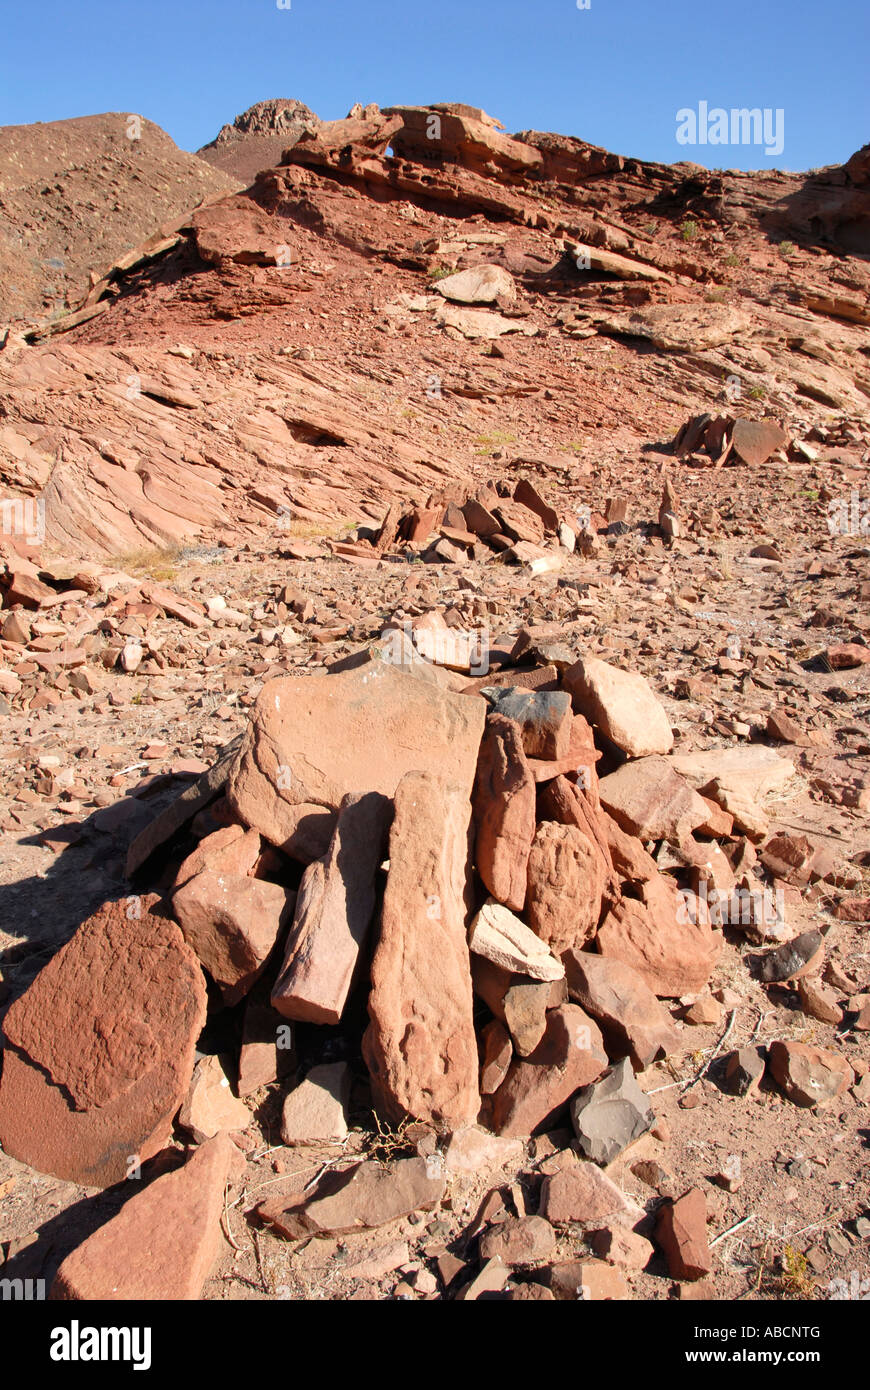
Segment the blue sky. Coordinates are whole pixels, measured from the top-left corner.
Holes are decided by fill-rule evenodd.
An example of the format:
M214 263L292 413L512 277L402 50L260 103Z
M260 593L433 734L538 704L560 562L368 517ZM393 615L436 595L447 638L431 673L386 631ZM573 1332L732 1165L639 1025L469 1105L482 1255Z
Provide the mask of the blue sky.
M842 161L870 138L870 2L861 0L589 0L588 10L570 0L288 0L239 0L15 0L5 6L0 33L0 125L47 121L109 110L140 114L162 125L183 148L196 149L253 102L270 97L298 97L324 118L342 117L356 100L384 105L454 100L484 107L511 131L533 128L571 134L623 154L664 161L689 158L712 167L803 169ZM710 107L782 109L783 152L771 158L761 144L680 145L676 139L678 109L696 110L702 101Z

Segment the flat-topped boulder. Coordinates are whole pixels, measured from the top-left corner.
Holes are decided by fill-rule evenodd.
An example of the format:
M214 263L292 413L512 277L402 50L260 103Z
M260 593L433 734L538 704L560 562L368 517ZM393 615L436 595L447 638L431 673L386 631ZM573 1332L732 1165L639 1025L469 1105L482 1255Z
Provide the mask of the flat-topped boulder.
M379 792L392 798L402 777L409 771L428 773L440 784L453 783L470 795L485 718L485 703L441 689L381 662L333 675L278 678L266 683L256 700L238 764L231 773L226 796L240 820L293 857L307 863L327 852L341 799L348 793Z

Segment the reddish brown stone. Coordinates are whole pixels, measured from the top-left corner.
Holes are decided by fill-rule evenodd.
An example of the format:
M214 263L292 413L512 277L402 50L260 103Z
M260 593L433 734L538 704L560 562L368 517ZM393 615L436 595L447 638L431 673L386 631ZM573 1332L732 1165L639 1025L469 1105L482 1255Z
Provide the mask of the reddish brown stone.
M603 955L624 962L639 973L653 993L661 997L677 997L700 992L708 982L721 946L721 938L706 924L692 922L684 900L674 885L657 872L656 877L640 883L641 901L624 898L606 915L596 939L597 950Z
M558 957L569 948L580 947L595 935L600 915L605 878L601 855L585 833L574 825L562 825L552 821L544 821L537 828L528 859L527 882L527 920L532 928Z
M629 1298L629 1290L624 1278L619 1270L599 1259L587 1259L580 1261L564 1261L550 1266L544 1276L556 1299L563 1300L604 1301L617 1300L622 1301Z
M602 1030L609 1056L613 1059L629 1055L636 1070L644 1070L661 1052L666 1056L679 1047L679 1034L670 1016L643 979L632 967L621 961L583 951L573 950L563 955L570 997L597 1021Z
M504 1081L491 1100L491 1128L498 1134L512 1136L529 1134L552 1126L562 1108L579 1088L596 1080L608 1065L600 1031L595 1023L576 1005L566 1004L551 1010L547 1016L546 1030L540 1043L528 1058L514 1060Z
M492 1227L481 1236L479 1244L480 1258L485 1261L497 1257L508 1266L521 1266L537 1263L547 1258L552 1252L556 1243L555 1232L549 1222L540 1216L526 1216L514 1219L510 1218Z
M509 1031L515 1049L520 1056L529 1056L539 1044L545 1032L547 1010L567 1001L567 993L564 978L551 982L535 980L523 975L516 975L480 957L472 956L472 975L474 990Z
M825 656L829 665L832 670L852 669L870 663L870 647L862 646L855 643L842 643L827 647Z
M173 910L186 940L220 988L226 1004L233 1005L247 993L263 970L282 930L292 915L296 895L276 884L241 875L205 870L174 893Z
M129 1166L156 1154L169 1136L172 1120L186 1094L193 1069L195 1043L205 1019L205 986L198 963L174 922L155 914L156 899L131 898L103 906L48 963L3 1019L7 1041L0 1090L0 1142L7 1153L37 1169L86 1186L106 1186L126 1178Z
M197 847L180 865L173 884L174 889L178 889L198 874L207 869L219 873L247 876L253 873L261 852L260 834L254 830L245 831L242 825L229 825L216 830L202 839Z
M289 677L267 682L257 698L239 760L230 777L227 796L240 819L289 854L306 863L327 853L341 799L348 793L378 792L392 798L402 777L411 770L430 773L437 782L454 782L470 794L486 712L486 704L444 690L381 661L328 676Z
M301 881L293 922L288 937L282 970L272 993L273 1006L286 1018L333 1025L339 1023L358 968L359 957L375 909L376 875L381 861L392 808L388 799L376 793L346 796L340 806L337 824L327 855L308 866Z
M409 773L398 786L389 845L390 868L385 891L379 938L371 968L370 1023L362 1042L377 1105L392 1120L406 1115L452 1129L475 1121L479 1107L478 1068L469 955L466 937L469 823L470 805L464 787L449 787L425 773Z
M664 1251L669 1272L674 1278L685 1280L699 1280L712 1271L712 1258L706 1236L707 1208L704 1193L695 1187L676 1200L666 1200L660 1210L655 1232L656 1239Z
M616 1184L593 1162L572 1160L566 1163L556 1172L545 1177L541 1190L540 1213L557 1226L575 1223L601 1223L614 1216L635 1223L643 1217L643 1210L628 1199Z
M506 1075L512 1059L513 1049L509 1032L500 1020L494 1018L482 1031L480 1035L482 1050L480 1080L480 1090L482 1095L492 1094L500 1086Z
M673 733L665 711L646 680L640 674L628 672L594 657L589 656L581 659L563 675L563 686L572 696L575 707L630 757L669 753L673 745Z
M515 722L500 715L492 715L487 719L486 732L481 745L473 796L474 817L476 829L475 856L478 872L492 896L509 908L520 912L525 902L528 857L535 830L536 797L535 786L523 749L520 729Z
M654 859L646 851L640 840L624 831L609 814L602 812L601 823L612 861L615 874L624 882L638 883L656 876L658 870Z
M358 1163L340 1173L327 1173L307 1195L297 1192L288 1198L272 1197L258 1205L257 1215L278 1233L294 1240L315 1235L340 1234L381 1226L420 1210L430 1210L438 1205L445 1192L446 1180L443 1164L433 1157L402 1159L387 1166L375 1161Z
M50 1295L51 1299L108 1301L123 1300L194 1300L200 1297L202 1287L224 1244L220 1225L227 1181L240 1178L244 1170L244 1159L226 1134L219 1134L199 1147L182 1167L155 1179L143 1190L130 1197L119 1213L87 1238L60 1264Z
M514 490L514 500L537 514L543 523L546 530L554 534L558 531L559 521L558 514L554 508L546 503L532 483L525 479L521 479Z
M838 1054L798 1042L788 1041L773 1041L768 1052L768 1062L771 1073L793 1103L806 1107L825 1104L842 1095L854 1079L852 1070L845 1058Z

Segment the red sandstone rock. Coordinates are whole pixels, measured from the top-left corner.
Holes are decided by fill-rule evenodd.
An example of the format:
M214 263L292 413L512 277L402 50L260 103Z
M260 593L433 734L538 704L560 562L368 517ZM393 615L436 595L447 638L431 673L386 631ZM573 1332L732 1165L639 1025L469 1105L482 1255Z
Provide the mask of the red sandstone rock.
M601 855L583 831L572 825L561 825L553 821L544 821L538 826L528 859L527 920L532 928L551 949L556 956L573 947L580 947L595 935L600 917L605 878Z
M378 661L361 668L326 676L289 677L267 682L257 698L239 762L231 775L226 796L240 818L290 855L308 862L327 852L339 806L345 794L375 792L392 797L402 777L411 770L429 773L440 783L453 782L470 794L485 717L485 703L456 695Z
M521 1266L537 1263L547 1258L552 1252L556 1243L555 1233L549 1222L540 1216L526 1216L518 1218L510 1218L492 1227L481 1236L479 1244L480 1258L485 1261L497 1257L510 1266Z
M174 893L173 910L186 940L221 990L225 1003L234 1004L247 993L263 970L280 934L293 912L295 895L277 884L241 875L208 870L200 873Z
M655 1231L656 1239L665 1253L670 1274L678 1280L699 1280L711 1272L712 1260L706 1236L707 1208L704 1193L695 1187L677 1200L666 1200L661 1209Z
M653 993L661 997L677 997L700 992L707 983L721 947L721 938L707 924L692 922L683 899L676 888L658 873L656 877L640 884L641 901L624 897L606 916L596 938L596 945L600 954L624 962L639 973Z
M475 856L478 872L492 895L497 901L516 911L521 911L525 900L527 864L535 827L536 791L523 749L521 733L515 722L500 715L492 715L487 721L485 736L481 745L473 796L474 816L476 828Z
M308 865L301 882L293 921L288 937L282 970L272 993L272 1004L284 1017L322 1024L339 1023L358 967L360 952L367 936L375 906L376 876L381 861L392 807L388 799L376 793L344 797L327 856Z
M667 1055L679 1046L679 1034L670 1016L643 979L632 967L621 961L583 951L573 950L563 955L570 997L597 1021L602 1030L609 1056L615 1058L630 1055L636 1071L644 1070L661 1053Z
M403 1159L386 1166L374 1161L358 1163L343 1172L326 1174L309 1195L295 1194L288 1200L275 1196L259 1204L257 1214L275 1231L291 1239L300 1239L314 1235L342 1234L383 1225L419 1210L430 1210L437 1206L445 1192L446 1180L443 1163L434 1156L428 1159L418 1158Z
M545 1176L541 1190L540 1213L557 1226L573 1223L602 1223L613 1216L634 1223L643 1218L643 1210L625 1196L619 1187L594 1163L586 1160L576 1161L572 1159L555 1173Z
M371 968L370 1023L362 1042L377 1105L391 1120L411 1116L449 1129L474 1122L479 1106L477 1045L473 1026L471 972L466 937L469 812L468 794L462 786L447 787L428 773L409 773L398 786L389 845L390 869L385 890L379 937Z
M593 657L584 657L563 674L563 686L572 695L575 708L595 724L620 748L631 757L668 753L673 745L673 734L665 711L645 679L637 673L627 672Z
M105 1186L124 1179L130 1166L155 1154L169 1137L172 1119L185 1096L193 1069L195 1043L205 1018L205 987L197 960L174 923L155 914L156 899L131 898L103 906L49 962L4 1017L4 1031L8 1040L0 1086L0 1142L7 1153L39 1170L87 1186Z
M242 1177L244 1160L227 1135L219 1134L196 1150L183 1166L152 1181L144 1190L130 1197L119 1213L87 1238L60 1265L50 1293L51 1299L108 1301L197 1300L223 1245L220 1223L227 1182Z
M180 865L174 880L174 888L178 889L198 874L207 869L217 873L247 876L252 874L260 856L261 846L259 833L254 830L246 831L242 825L229 825L218 829L203 838L197 847Z
M572 1095L581 1087L595 1081L607 1066L607 1058L598 1026L577 1005L565 1004L551 1010L547 1016L546 1030L541 1041L528 1058L514 1060L503 1083L491 1100L491 1128L498 1134L510 1136L531 1134L550 1125Z
M842 1095L854 1079L852 1070L845 1058L838 1054L798 1042L788 1041L774 1041L769 1047L768 1064L776 1081L795 1104L806 1107L825 1104Z

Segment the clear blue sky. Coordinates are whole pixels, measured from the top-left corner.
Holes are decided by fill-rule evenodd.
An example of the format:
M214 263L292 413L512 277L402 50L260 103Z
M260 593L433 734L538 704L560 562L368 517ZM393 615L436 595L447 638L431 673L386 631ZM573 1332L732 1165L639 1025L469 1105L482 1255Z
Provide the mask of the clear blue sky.
M589 9L578 9L577 0L294 0L280 9L281 0L12 0L6 0L0 24L0 124L19 124L110 111L140 114L162 125L183 148L196 149L255 100L295 96L324 118L344 116L355 101L389 104L454 100L484 107L511 131L534 128L575 135L623 154L664 161L689 158L712 167L803 169L842 161L870 138L870 0L589 0ZM678 145L676 112L704 101L712 108L757 107L784 110L783 154L770 158L761 145Z

